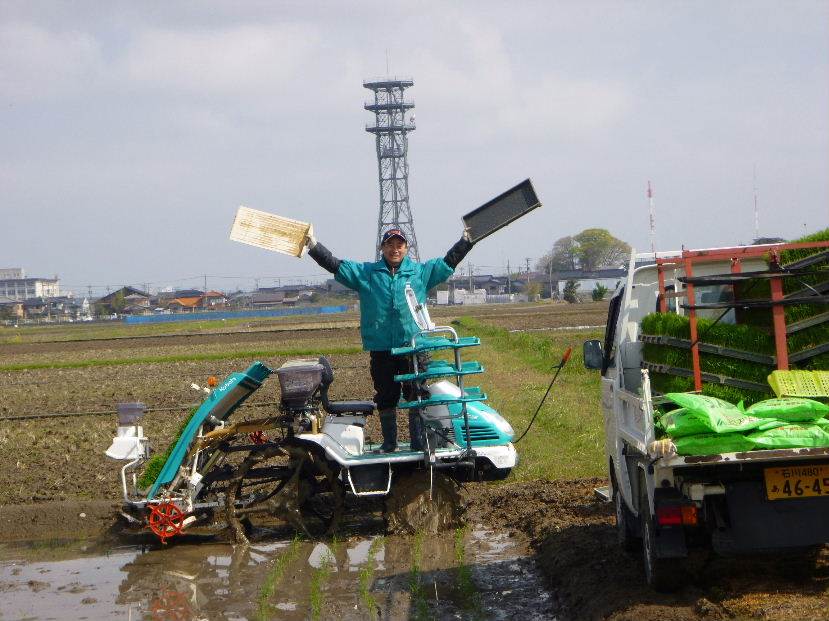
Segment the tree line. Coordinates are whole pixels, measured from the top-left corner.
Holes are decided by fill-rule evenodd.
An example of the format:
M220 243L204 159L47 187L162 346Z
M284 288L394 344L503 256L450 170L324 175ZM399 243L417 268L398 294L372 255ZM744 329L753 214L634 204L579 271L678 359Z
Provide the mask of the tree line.
M630 245L612 235L608 230L600 228L589 228L575 235L562 237L555 241L551 250L541 257L536 266L536 270L545 272L572 271L578 270L589 271L607 267L617 267L625 262L631 251Z
M578 270L589 271L610 267L617 267L625 262L631 251L630 245L612 235L608 230L600 228L588 228L577 234L560 238L555 241L551 250L541 257L537 263L536 269L547 273ZM562 296L565 301L575 303L578 299L579 282L575 280L566 280ZM603 299L608 290L604 285L597 283L591 294L592 299L597 301Z

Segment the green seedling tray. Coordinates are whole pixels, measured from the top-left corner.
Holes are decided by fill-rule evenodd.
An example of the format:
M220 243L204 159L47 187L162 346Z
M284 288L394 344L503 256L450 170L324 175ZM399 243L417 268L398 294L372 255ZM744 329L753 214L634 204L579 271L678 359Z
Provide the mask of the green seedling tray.
M451 376L459 376L483 373L485 368L478 362L472 361L463 362L459 370L457 366L446 361L433 361L424 370L417 374L411 373L407 374L397 375L393 378L396 382L400 382L420 380Z

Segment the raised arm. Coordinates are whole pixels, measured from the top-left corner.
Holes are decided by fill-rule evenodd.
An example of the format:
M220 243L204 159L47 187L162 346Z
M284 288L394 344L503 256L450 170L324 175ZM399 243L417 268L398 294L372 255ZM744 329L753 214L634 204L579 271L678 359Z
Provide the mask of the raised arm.
M306 242L308 249L308 253L314 261L324 269L334 275L337 282L353 290L359 290L362 279L361 265L352 261L337 258L323 245L316 240L313 236L309 236Z
M318 242L313 236L309 236L306 243L309 256L322 268L331 273L336 275L343 261L334 256L325 246Z
M469 239L468 231L464 231L463 235L449 250L444 258L445 263L454 270L457 266L465 257L472 248L474 244Z

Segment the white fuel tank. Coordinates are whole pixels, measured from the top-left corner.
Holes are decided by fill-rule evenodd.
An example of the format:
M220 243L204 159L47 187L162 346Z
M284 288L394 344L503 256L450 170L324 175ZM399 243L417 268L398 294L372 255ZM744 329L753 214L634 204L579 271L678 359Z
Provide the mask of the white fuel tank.
M360 416L338 416L330 415L326 417L325 422L321 431L337 443L350 454L355 456L362 455L364 447L364 426L367 418Z

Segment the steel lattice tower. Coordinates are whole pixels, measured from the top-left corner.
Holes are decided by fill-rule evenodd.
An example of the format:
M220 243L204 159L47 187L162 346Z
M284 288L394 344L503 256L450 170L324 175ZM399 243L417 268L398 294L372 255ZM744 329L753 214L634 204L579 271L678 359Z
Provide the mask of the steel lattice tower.
M375 113L375 124L366 124L366 131L375 135L380 195L376 260L382 257L379 249L382 233L388 228L394 226L401 229L409 241L409 257L419 262L418 246L409 202L407 153L408 147L408 132L415 130L414 117L406 118L407 112L414 108L414 103L404 101L404 90L414 84L411 79L388 78L365 81L362 86L374 92L374 101L365 104L365 109Z

